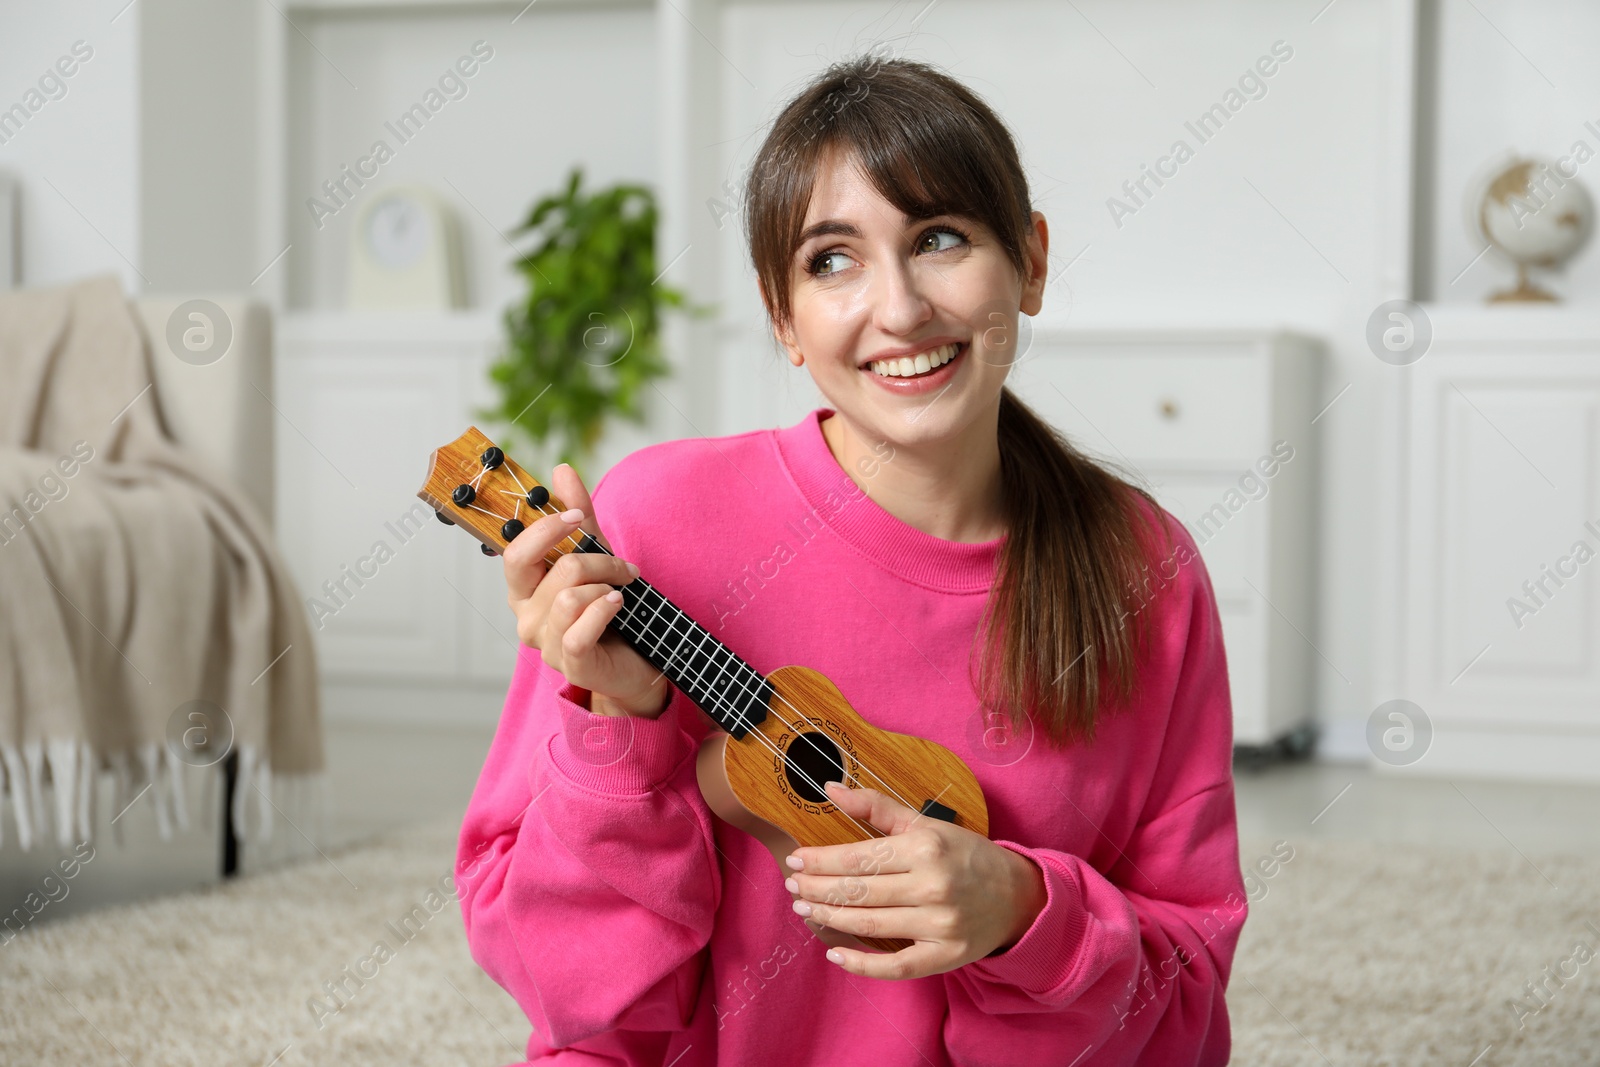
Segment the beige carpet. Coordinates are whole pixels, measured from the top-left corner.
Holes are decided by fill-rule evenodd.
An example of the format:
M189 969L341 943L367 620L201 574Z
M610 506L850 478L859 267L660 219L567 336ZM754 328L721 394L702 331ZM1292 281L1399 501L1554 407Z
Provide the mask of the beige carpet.
M528 1027L514 1003L477 970L467 954L455 903L430 916L428 893L450 869L454 827L437 825L221 888L39 925L0 949L0 1061L7 1064L128 1063L137 1065L500 1064L517 1061ZM1600 959L1565 965L1578 974L1546 996L1547 1006L1519 1021L1506 1002L1527 996L1524 985L1571 955L1576 937L1600 947L1586 920L1600 927L1600 859L1480 852L1314 841L1294 843L1294 857L1258 888L1229 989L1238 1064L1473 1064L1594 1064L1600 1061ZM371 975L336 1013L324 987L348 968ZM404 941L391 926L409 913L426 917L418 933ZM387 961L362 963L380 939L398 947ZM1272 842L1250 842L1241 849L1247 864L1271 851Z

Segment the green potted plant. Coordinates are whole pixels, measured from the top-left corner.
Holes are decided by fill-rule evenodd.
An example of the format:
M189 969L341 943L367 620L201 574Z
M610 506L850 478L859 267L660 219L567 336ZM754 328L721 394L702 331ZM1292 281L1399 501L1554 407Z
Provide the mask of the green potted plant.
M480 414L526 437L543 456L549 446L557 451L557 461L577 465L591 455L613 415L643 423L642 393L651 382L671 374L660 348L659 330L665 308L685 306L683 294L658 282L655 249L657 210L652 190L640 185L620 184L591 192L582 189L582 168L574 167L562 192L539 199L517 233L536 233L538 243L515 263L528 285L527 297L504 313L507 347L489 371L499 393L498 405Z

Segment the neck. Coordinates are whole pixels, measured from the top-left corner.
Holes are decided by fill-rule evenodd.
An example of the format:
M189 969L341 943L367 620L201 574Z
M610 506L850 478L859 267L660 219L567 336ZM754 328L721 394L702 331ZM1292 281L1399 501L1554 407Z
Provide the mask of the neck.
M750 728L764 720L773 690L763 676L729 649L641 577L620 588L624 604L610 623L635 649L737 741L743 738ZM585 532L572 552L610 554Z
M839 411L819 423L824 437L836 461L873 501L896 518L917 529L944 540L967 543L995 540L1006 532L1001 482L998 440L999 396L992 405L953 437L907 444L893 442L892 460L872 448L871 435L864 434Z

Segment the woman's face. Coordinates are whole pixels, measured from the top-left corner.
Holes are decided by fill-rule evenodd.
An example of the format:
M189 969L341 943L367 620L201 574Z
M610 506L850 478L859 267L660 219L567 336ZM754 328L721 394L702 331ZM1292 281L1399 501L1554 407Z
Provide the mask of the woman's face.
M828 403L865 437L910 445L958 438L981 417L992 414L1013 361L1018 313L1037 314L1043 297L1048 236L1043 216L1035 211L1028 249L1029 277L1021 278L991 230L963 216L909 219L880 195L847 154L834 150L822 158L799 245L791 259L792 324L778 333L793 364L806 366Z

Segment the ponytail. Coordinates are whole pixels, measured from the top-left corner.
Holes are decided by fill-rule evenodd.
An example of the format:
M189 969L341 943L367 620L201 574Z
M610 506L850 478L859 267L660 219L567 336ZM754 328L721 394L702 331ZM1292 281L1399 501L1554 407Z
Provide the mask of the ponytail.
M998 425L1002 491L1008 526L997 574L971 658L976 674L973 684L985 707L1005 711L1020 731L1030 711L1038 727L1056 745L1092 741L1101 704L1131 696L1148 626L1135 605L1147 576L1148 543L1140 533L1160 512L1150 495L1075 449L1062 435L1007 389L1002 389Z

